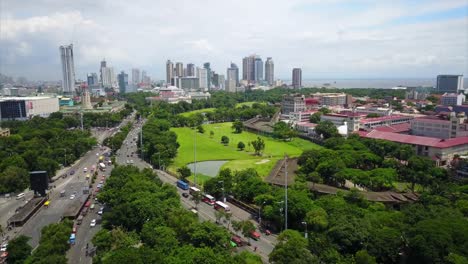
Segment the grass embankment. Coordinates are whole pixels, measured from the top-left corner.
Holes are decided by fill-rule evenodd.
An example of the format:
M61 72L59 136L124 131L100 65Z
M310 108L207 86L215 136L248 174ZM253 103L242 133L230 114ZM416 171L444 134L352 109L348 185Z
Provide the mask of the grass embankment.
M253 147L249 147L247 143L256 139L258 135L253 133L244 131L240 134L235 134L231 128L232 124L231 122L221 123L203 125L205 132L204 134L196 133L197 161L220 160L230 160L221 168L229 168L233 170L240 170L248 168L254 168L262 177L266 177L279 159L283 158L285 154L291 157L297 157L305 150L319 148L321 147L309 141L297 138L290 142L286 142L274 139L270 137L260 136L265 142L265 149L261 157L255 156ZM177 157L175 158L174 163L169 169L174 172L178 168L194 161L194 130L190 128L172 128L171 130L177 133L178 139L180 146ZM227 136L230 140L229 145L225 146L220 143L222 136ZM239 151L236 146L241 140L246 146L245 151ZM210 138L210 131L214 131L214 136ZM201 176L199 181L206 177Z

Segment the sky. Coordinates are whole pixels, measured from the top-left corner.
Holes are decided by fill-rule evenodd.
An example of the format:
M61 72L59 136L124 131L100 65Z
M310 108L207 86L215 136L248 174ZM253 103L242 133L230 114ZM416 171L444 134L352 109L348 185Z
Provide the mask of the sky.
M59 45L74 44L76 78L85 79L88 72L99 72L99 64L103 57L116 73L122 70L130 72L132 67L144 70L154 79L165 79L165 63L169 59L174 62L193 63L199 66L208 61L214 71L224 74L231 61L242 67L242 57L257 53L264 59L272 57L275 64L275 78L291 79L292 67L302 67L303 78L432 78L439 74L468 74L468 0L228 0L131 0L0 0L0 72L17 77L23 76L31 80L61 80Z

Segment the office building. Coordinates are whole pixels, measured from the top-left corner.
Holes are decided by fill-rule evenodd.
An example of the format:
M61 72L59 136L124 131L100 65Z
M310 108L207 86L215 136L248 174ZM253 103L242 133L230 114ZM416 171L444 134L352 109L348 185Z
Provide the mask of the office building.
M448 93L444 93L441 97L441 105L447 106L462 105L465 100L465 96L464 94Z
M177 62L175 66L175 76L180 77L184 77L184 70L183 63L181 62Z
M194 91L199 90L200 86L200 82L199 78L195 77L191 76L193 77L185 77L181 78L181 83L180 88L181 88L188 91L192 90Z
M253 84L256 83L257 78L256 69L256 59L259 58L257 55L250 55L250 56L243 58L243 74L242 78L249 84Z
M294 68L292 72L292 87L296 89L301 88L302 86L302 72L301 68Z
M103 74L102 69L107 67L107 63L106 63L105 59L103 59L100 64L100 81L102 85L103 83Z
M236 86L237 88L236 81L233 79L229 79L225 81L226 85L225 83L225 90L228 92L236 92Z
M292 112L298 112L306 110L306 99L304 95L284 95L281 104L281 113L284 115L288 115Z
M104 88L108 88L115 87L115 76L114 71L112 67L103 67L102 69L101 67L102 79L102 85Z
M138 85L141 81L140 70L136 68L132 69L132 84L134 85Z
M205 68L201 68L197 67L196 72L196 77L199 78L199 88L203 90L208 90L209 86L208 88L209 81L208 83L208 70Z
M211 87L211 81L213 76L212 76L213 74L210 67L210 63L209 62L205 62L207 63L204 63L204 69L208 70L207 71L207 77L208 81L207 84L207 88L210 89Z
M0 98L0 121L13 120L26 120L36 116L44 117L48 117L52 113L59 111L59 97L9 97L7 98Z
M142 73L141 78L141 82L147 85L151 83L151 79L150 78L147 74L147 72L143 70Z
M72 44L68 45L60 46L60 50L62 69L62 89L63 93L68 94L73 94L75 91L75 71L74 66L73 45Z
M468 123L466 123L466 118L464 113L455 114L454 111L448 115L431 116L427 116L416 118L411 121L411 134L419 136L435 137L436 138L444 139L460 137L464 137L468 136Z
M436 90L439 92L458 93L462 90L464 89L463 86L463 75L438 75L437 78Z
M118 76L119 92L122 94L126 93L128 89L128 74L127 74L123 71L121 71L121 72Z
M227 80L234 80L235 82L235 86L239 86L239 69L236 64L231 62L230 66L227 70Z
M95 87L99 85L99 82L98 77L96 73L90 73L88 74L87 75L87 83L89 87Z
M265 63L265 80L268 84L268 85L272 86L274 83L274 63L271 57L268 57L266 62Z
M216 87L220 90L225 90L225 76L221 74L217 74L217 78L216 79L217 85Z
M262 81L263 79L263 62L261 58L260 57L256 57L255 60L255 66L254 64L255 72L255 82L258 83Z
M188 77L192 77L196 76L195 67L195 65L191 63L189 63L188 65L187 63L186 72L186 76Z
M167 85L171 85L172 78L174 77L174 64L169 60L167 60L166 65L166 79Z

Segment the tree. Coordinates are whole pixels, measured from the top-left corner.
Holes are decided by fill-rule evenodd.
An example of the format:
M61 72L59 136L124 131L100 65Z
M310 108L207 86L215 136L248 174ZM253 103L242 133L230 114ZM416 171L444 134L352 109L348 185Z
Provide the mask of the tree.
M236 233L237 234L240 230L241 232L242 226L242 222L240 221L234 221L236 220L232 221L232 226L234 230Z
M324 139L327 139L333 137L338 137L339 135L338 130L334 124L330 121L322 121L318 123L318 124L315 128L315 133L318 135L322 135Z
M257 139L253 141L250 142L253 147L255 151L255 155L256 155L260 156L262 152L265 148L265 143L263 139L259 137L257 137Z
M221 219L223 218L224 214L222 211L218 210L215 210L213 211L215 216L216 222L216 223L220 223Z
M28 242L30 238L23 235L21 235L9 241L7 248L8 256L8 263L15 264L21 264L30 256L32 248L28 243Z
M210 138L213 138L214 137L214 133L211 129L210 134Z
M425 99L433 103L434 104L438 104L439 100L439 98L434 95L431 95L429 96Z
M285 140L290 139L298 134L297 133L297 132L290 127L287 123L280 121L281 122L277 122L273 127L273 135L277 138Z
M249 244L250 242L251 233L255 231L255 227L253 223L252 222L248 220L240 221L241 231L244 236L244 237L248 238Z
M309 120L311 123L315 123L316 124L320 122L321 120L322 113L321 112L317 112L313 114L312 114L309 119Z
M193 200L195 204L195 208L198 209L198 205L201 201L202 200L202 196L201 192L196 192L192 193L192 200Z
M375 118L381 116L379 114L375 113L370 113L365 117L368 118Z
M232 129L236 130L235 131L235 133L239 134L242 133L243 129L244 129L244 125L243 122L242 122L238 120L235 121L234 121L232 125Z
M300 233L294 230L286 230L278 236L278 242L274 249L269 256L269 262L276 264L282 264L295 263L300 264L319 263L317 257L312 254L308 249L308 243L306 239L302 237Z
M221 139L221 143L225 145L228 145L229 143L229 138L226 136L222 136Z
M197 127L197 131L202 134L205 132L205 131L202 125L198 125Z
M371 256L366 250L361 250L357 252L356 251L355 258L356 264L375 264L377 263L375 257Z
M245 147L245 144L241 141L237 144L237 148L241 151L243 151Z
M187 179L190 175L191 177L192 172L191 171L187 166L184 166L177 169L178 174L179 172L180 179L186 182L187 182Z

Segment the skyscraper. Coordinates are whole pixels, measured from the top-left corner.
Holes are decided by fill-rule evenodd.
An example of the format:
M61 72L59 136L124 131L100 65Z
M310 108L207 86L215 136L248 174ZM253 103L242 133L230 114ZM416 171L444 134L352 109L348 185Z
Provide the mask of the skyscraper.
M257 83L263 80L263 62L261 58L260 57L256 57L255 60L255 79L256 83Z
M301 88L302 86L302 72L301 68L294 68L292 72L292 84L293 88Z
M243 74L242 78L249 83L254 83L255 81L255 59L256 55L250 55L250 56L243 58Z
M73 50L73 46L72 44L64 46L60 46L61 61L62 67L63 80L62 81L62 89L63 93L69 94L73 94L75 89L74 90L75 80L74 61Z
M274 63L271 57L267 57L267 61L265 63L265 81L267 81L268 85L272 86L274 82Z
M88 74L87 75L87 81L88 87L97 86L98 86L99 83L97 74L95 73L90 73Z
M140 70L136 68L135 68L133 69L132 70L132 84L134 85L138 85L141 81L140 74Z
M177 62L175 68L175 76L180 77L184 77L184 72L183 68L184 70L183 63L181 62Z
M195 65L191 63L187 64L186 71L187 69L187 77L194 77L196 75L195 70Z
M128 83L128 74L127 74L123 71L120 72L122 73L118 74L119 91L122 95L123 94L127 91Z
M207 90L208 88L208 70L204 68L201 68L197 67L197 76L195 76L199 78L199 88L203 90Z
M114 85L115 83L115 76L114 71L112 67L103 67L102 69L101 67L102 82L102 86L106 88L115 87Z
M107 67L107 63L106 63L105 59L103 59L100 64L100 81L102 85L103 83L103 76L102 69Z
M168 85L170 85L173 77L174 71L174 64L169 60L167 60L166 65L166 81Z
M235 82L235 86L239 86L239 69L236 64L231 62L231 64L229 68L227 70L227 80L234 80Z
M207 76L208 80L207 87L209 90L211 87L212 72L211 71L210 64L211 63L207 62L205 64L204 62L204 67L207 71Z

